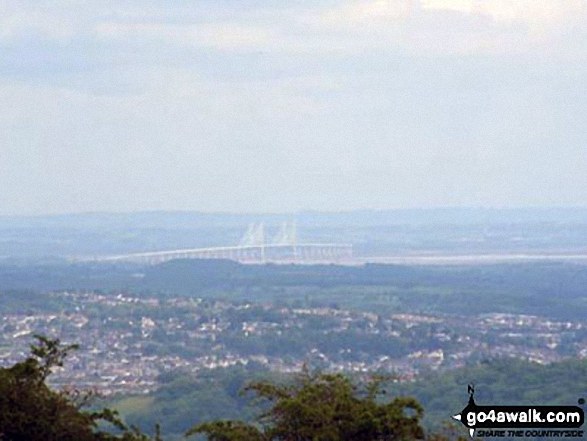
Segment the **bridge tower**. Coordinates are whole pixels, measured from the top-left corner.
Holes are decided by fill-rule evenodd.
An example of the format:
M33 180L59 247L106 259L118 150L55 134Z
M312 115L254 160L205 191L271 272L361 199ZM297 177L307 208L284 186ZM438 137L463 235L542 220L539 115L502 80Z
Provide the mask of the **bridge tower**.
M278 246L286 246L291 247L294 260L297 260L298 257L297 252L297 226L295 221L289 223L284 221L277 233L273 236L271 244Z
M261 261L265 263L265 227L263 222L257 223L259 224L253 223L249 224L247 231L241 240L238 246L245 247L259 247L261 254Z

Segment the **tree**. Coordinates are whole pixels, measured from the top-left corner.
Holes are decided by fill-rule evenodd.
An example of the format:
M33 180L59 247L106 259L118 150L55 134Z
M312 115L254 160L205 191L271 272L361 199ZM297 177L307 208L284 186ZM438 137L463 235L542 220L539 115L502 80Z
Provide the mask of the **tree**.
M103 409L99 411L86 411L82 409L92 402L93 393L74 390L56 391L47 386L46 380L54 368L62 366L64 360L70 351L77 349L77 345L63 346L59 339L50 339L36 334L37 344L31 345L31 354L27 359L8 368L0 368L0 440L5 441L149 441L147 437L134 428L128 428L120 420L116 412L109 409ZM117 434L97 430L99 422L107 422L119 430Z
M450 439L462 439L454 434L434 435L426 437L420 423L423 416L423 408L414 398L400 397L385 400L384 379L375 377L361 390L348 378L339 374L323 374L311 375L305 368L293 383L276 383L265 381L252 383L245 389L267 404L255 424L238 421L210 421L195 426L186 433L186 437L196 434L205 434L210 441L412 441L416 440L443 441ZM85 411L94 394L72 390L56 391L47 386L46 381L55 367L61 367L70 350L78 349L76 345L63 346L58 339L54 340L35 335L38 343L31 346L31 356L9 368L0 368L0 441L150 441L151 439L133 427L127 427L113 410ZM99 430L99 423L109 422L118 433ZM156 425L153 441L161 441L160 428Z
M211 441L335 441L350 440L363 441L392 440L401 441L425 439L425 435L420 423L424 411L421 406L414 398L400 397L382 402L381 379L376 378L371 380L364 390L358 390L348 378L339 374L325 374L311 375L305 369L296 383L283 385L266 382L253 383L245 389L254 392L255 396L270 403L269 408L259 416L257 424L249 424L238 421L218 421L196 425L186 433L188 437L195 434L206 434Z

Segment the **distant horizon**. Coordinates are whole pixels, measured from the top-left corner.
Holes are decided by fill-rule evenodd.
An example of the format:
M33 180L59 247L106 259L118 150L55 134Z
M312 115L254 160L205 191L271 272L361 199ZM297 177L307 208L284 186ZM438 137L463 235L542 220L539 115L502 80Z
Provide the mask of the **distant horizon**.
M303 211L292 213L219 213L191 211L149 211L129 213L87 213L28 216L0 216L0 258L57 256L61 257L116 256L137 253L234 247L251 238L265 237L272 241L300 233L301 243L320 244L353 244L356 256L386 257L407 254L423 253L430 257L430 253L468 256L472 254L485 253L489 255L517 254L523 257L529 252L550 257L561 255L564 260L569 259L568 253L586 255L587 207L494 208L456 207L430 207L425 208L341 211L337 212Z
M217 216L276 216L306 214L323 214L327 215L359 213L361 212L374 213L397 212L439 211L548 211L587 210L587 205L557 205L481 206L466 205L460 206L425 206L378 208L360 208L333 210L303 209L292 211L213 211L194 209L154 209L109 211L105 210L87 211L74 211L31 213L24 212L18 213L0 213L1 218L18 217L29 218L69 216L90 216L95 215L99 216L120 215L163 214L192 214Z

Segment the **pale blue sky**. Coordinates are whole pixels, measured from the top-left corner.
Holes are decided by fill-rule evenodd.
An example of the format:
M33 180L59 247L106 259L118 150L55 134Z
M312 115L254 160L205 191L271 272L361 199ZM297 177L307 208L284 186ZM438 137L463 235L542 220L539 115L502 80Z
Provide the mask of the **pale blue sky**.
M449 206L587 206L587 5L585 0L299 0L285 1L253 0L160 1L0 0L0 214L31 214L97 211L180 210L255 212Z

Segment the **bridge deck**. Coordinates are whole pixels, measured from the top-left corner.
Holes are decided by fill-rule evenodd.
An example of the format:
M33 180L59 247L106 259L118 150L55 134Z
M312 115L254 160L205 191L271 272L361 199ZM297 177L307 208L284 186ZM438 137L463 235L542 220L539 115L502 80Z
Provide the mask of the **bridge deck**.
M227 259L242 262L252 262L311 261L321 261L336 262L352 257L352 244L322 243L304 243L295 245L287 244L244 245L175 250L135 253L122 255L99 257L93 260L104 262L136 262L159 263L169 260L187 258L220 259Z

